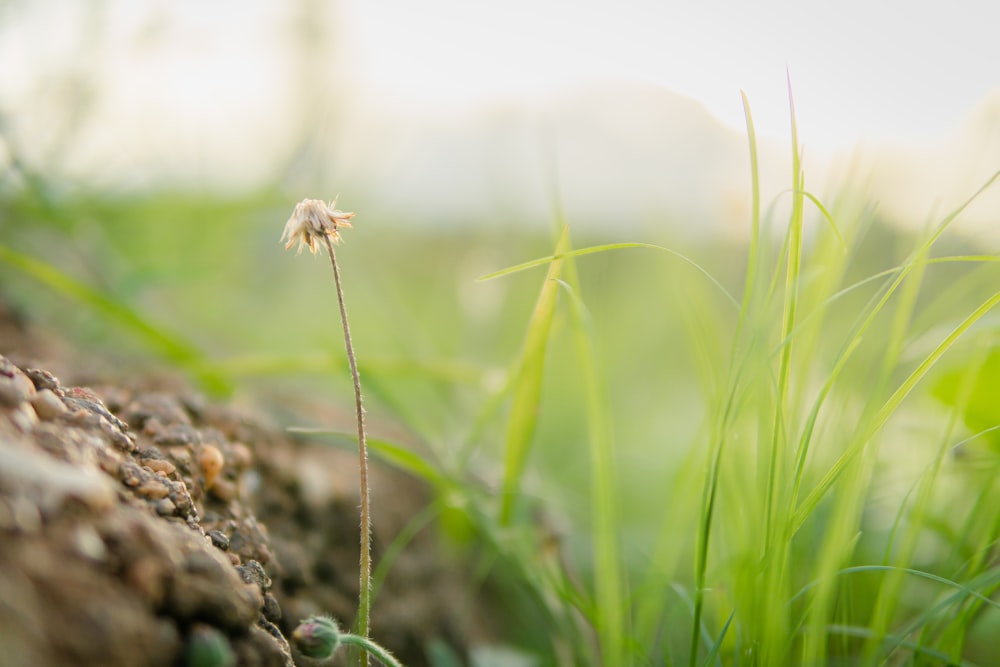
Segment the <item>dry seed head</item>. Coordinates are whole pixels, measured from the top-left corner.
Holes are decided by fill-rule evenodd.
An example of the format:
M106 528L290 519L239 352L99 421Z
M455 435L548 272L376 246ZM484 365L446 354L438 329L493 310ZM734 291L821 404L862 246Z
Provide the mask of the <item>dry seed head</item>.
M333 243L340 243L339 228L351 228L350 219L355 216L355 212L344 212L336 209L336 199L332 200L329 205L321 200L313 199L304 199L296 205L293 213L286 223L281 239L285 244L285 248L289 249L298 242L297 255L306 246L315 254L323 237L329 237Z

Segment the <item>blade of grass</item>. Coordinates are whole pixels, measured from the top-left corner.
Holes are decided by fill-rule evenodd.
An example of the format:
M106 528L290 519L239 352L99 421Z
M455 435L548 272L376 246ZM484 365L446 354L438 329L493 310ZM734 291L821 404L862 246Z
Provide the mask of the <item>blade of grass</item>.
M792 523L793 532L798 530L840 476L848 462L857 455L860 451L881 428L913 389L937 362L955 343L964 333L1000 302L1000 292L996 292L985 301L947 336L910 374L881 407L870 423L851 443L847 449L796 509Z
M844 251L847 247L845 241L833 218L827 209L817 197L808 191L802 191L803 196L809 199L816 207L829 225Z
M557 252L552 255L536 259L499 270L479 277L476 281L486 281L505 276L567 258L576 257L613 250L632 248L645 248L659 250L670 254L680 259L694 268L710 281L722 294L731 305L738 310L740 306L736 300L720 282L698 263L680 252L661 246L653 244L632 242L609 244L584 248L566 252Z
M748 98L745 92L741 90L741 97L743 105L747 130L751 176L751 226L747 256L747 266L744 284L744 295L741 303L736 335L734 339L734 345L741 339L740 333L745 323L756 287L760 247L760 195L759 160L755 130Z
M508 421L502 491L499 519L501 526L510 525L520 488L521 480L537 422L546 350L557 299L558 280L563 266L562 259L552 259L529 324L514 387L513 403ZM557 243L555 255L560 255L566 251L569 241L569 228L565 226Z
M973 663L963 660L953 661L945 654L908 640L904 636L890 635L877 636L870 628L858 626L830 625L826 627L826 634L840 635L885 642L892 642L898 647L902 647L920 656L925 656L933 659L945 667L978 667Z
M721 667L722 663L718 658L721 648L736 612L735 608L728 617L719 635L711 647L702 666L707 667L710 665L716 664Z
M688 662L690 667L694 667L698 658L699 635L701 631L708 555L720 469L729 421L734 413L738 398L737 394L744 366L731 367L729 386L723 409L717 420L711 442L708 474L703 488L695 558L695 580ZM739 316L731 363L736 365L736 348L740 344L741 334L746 324L756 289L758 265L760 250L760 198L759 165L755 130L747 96L741 92L747 128L751 167L751 188L752 200L750 244L743 300L739 307Z
M621 523L616 477L617 469L615 462L612 429L607 409L607 402L598 375L594 336L588 313L580 295L578 279L574 262L570 259L564 266L565 286L570 296L572 331L578 364L586 398L585 407L590 445L591 494L591 521L593 526L594 578L597 617L596 622L603 665L624 665L628 662L624 653L626 635L625 582L620 556L618 527Z
M189 370L209 389L217 393L228 393L231 389L230 383L219 374L202 368L203 355L197 347L179 336L165 333L163 329L153 324L124 304L77 280L48 263L21 253L0 244L0 260L58 293L94 311L106 320L114 323L135 337L156 354Z
M791 425L787 423L787 415L792 411L789 402L792 362L792 346L790 341L782 346L778 364L776 397L771 426L771 437L764 514L763 546L764 590L780 595L787 584L787 562L789 547L785 507L787 464L787 433ZM782 321L779 340L786 341L794 328L798 306L803 234L804 182L794 101L789 73L788 78L788 94L792 148L792 207L788 233ZM762 618L761 657L763 664L780 664L783 651L777 645L787 634L787 614L772 605L763 604L760 608Z
M873 298L873 304L867 307L859 316L836 359L823 387L813 405L805 430L799 440L796 456L796 470L791 501L793 505L798 501L798 495L804 472L804 464L808 455L811 438L811 430L816 418L832 387L869 328L890 299L921 259L926 256L929 249L959 215L977 198L1000 179L1000 169L970 197L941 221L926 241L912 253L908 259L895 271L890 271L888 275L896 274L891 283ZM816 507L821 499L840 475L849 458L857 455L860 448L864 446L866 438L859 436L834 465L820 483L809 495L807 499L797 506L792 526L793 533L797 531ZM887 419L889 414L879 413ZM900 403L905 396L898 397ZM843 290L834 297L844 294ZM878 430L878 425L871 434Z
M374 454L386 463L415 476L420 477L432 485L438 487L448 482L441 471L418 454L405 447L383 440L366 438L366 443ZM330 436L346 443L353 443L352 436L343 432L320 428L302 427L291 427L286 430L293 433Z

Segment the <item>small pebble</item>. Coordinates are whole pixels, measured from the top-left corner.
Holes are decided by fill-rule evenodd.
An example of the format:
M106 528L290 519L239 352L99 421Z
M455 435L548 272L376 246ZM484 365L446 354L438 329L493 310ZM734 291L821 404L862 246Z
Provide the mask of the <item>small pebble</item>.
M163 429L152 437L153 442L158 445L167 447L177 445L192 445L200 443L201 439L198 432L194 427L184 424L173 424L163 428Z
M128 426L108 410L100 397L91 389L87 387L71 387L66 390L64 401L70 409L83 410L99 416L122 432L128 431Z
M156 419L162 424L183 424L190 425L191 421L187 413L175 397L167 394L157 393L138 395L124 410L124 415L127 422L141 428L150 419Z
M35 411L29 403L25 402L20 404L9 413L10 420L17 429L23 433L30 433L39 422L38 416Z
M34 384L21 370L6 358L0 356L0 403L10 407L14 407L34 396L36 392Z
M107 547L94 527L88 524L82 524L75 529L73 536L73 544L76 551L80 556L95 562L100 562L104 560L107 552Z
M38 391L30 401L37 414L42 420L49 421L54 419L60 415L69 411L60 398L51 390L46 388Z
M262 565L255 560L249 560L244 564L236 568L245 583L259 585L262 591L268 591L273 583L266 573Z
M163 498L157 502L155 507L158 514L162 516L172 516L176 509L175 503L169 498Z
M230 450L232 455L233 463L237 468L242 469L249 467L252 463L253 459L251 451L245 444L237 442L230 445Z
M221 550L226 551L229 549L230 544L228 536L224 533L218 530L213 530L206 532L213 545Z
M198 454L198 461L204 475L206 488L211 489L224 465L224 460L222 452L214 445L209 444L204 446Z
M151 479L142 483L142 484L134 490L136 494L148 499L157 500L167 497L170 493L170 489L167 485L160 481Z
M228 502L234 499L237 495L237 486L231 481L226 479L218 478L214 482L209 488L211 495L224 502Z
M164 427L160 421L155 417L150 417L143 422L142 430L143 434L152 437L157 436L164 431Z
M273 623L279 623L282 617L282 611L276 598L269 593L264 595L262 610L262 612L265 618Z
M169 475L176 471L176 466L170 462L162 459L140 459L140 464L147 467L154 472L158 474Z
M137 466L134 462L128 460L121 463L118 470L118 478L126 487L133 488L139 486L143 473L142 469Z
M45 370L33 368L26 368L23 371L39 391L46 389L56 392L59 392L60 382L51 372Z

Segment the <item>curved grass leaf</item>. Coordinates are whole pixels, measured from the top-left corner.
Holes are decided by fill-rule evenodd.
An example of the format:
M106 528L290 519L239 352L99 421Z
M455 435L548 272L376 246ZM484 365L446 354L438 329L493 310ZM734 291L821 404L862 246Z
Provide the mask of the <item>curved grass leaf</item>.
M731 305L738 310L740 306L737 301L722 284L703 267L692 259L681 253L666 247L648 243L630 242L624 242L595 246L564 252L557 251L555 254L526 262L493 272L477 278L477 281L486 281L505 276L567 258L581 256L618 249L637 248L647 248L666 252L680 259L694 268L705 277L717 288Z

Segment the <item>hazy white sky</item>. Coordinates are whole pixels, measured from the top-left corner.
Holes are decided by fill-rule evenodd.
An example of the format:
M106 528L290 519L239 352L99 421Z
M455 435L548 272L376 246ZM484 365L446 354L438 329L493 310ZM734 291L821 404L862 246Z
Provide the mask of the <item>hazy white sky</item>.
M415 3L396 0L349 0L341 5L344 32L360 82L392 99L427 107L460 105L582 81L619 78L656 83L699 100L728 125L743 126L739 89L748 92L759 131L787 138L786 66L791 73L800 126L812 145L827 149L848 148L860 139L878 142L935 139L953 130L974 105L1000 86L1000 1L962 0L951 3L866 0L819 2L788 0L668 2L645 0L510 0L500 3L436 0Z
M536 93L580 82L616 79L654 83L699 100L726 124L742 127L739 89L748 92L761 132L787 138L786 66L790 71L803 134L817 147L848 148L857 140L904 141L939 137L954 128L978 101L1000 86L1000 1L962 0L947 3L894 0L842 0L836 3L793 0L723 1L583 0L507 0L498 3L469 0L342 0L338 3L249 0L191 4L170 2L113 2L93 5L64 0L41 0L27 5L8 5L0 16L0 94L8 94L57 59L72 63L89 38L134 45L145 40L174 40L174 55L157 62L154 73L138 68L128 87L164 85L176 104L187 105L201 94L254 95L260 85L273 85L278 50L289 45L290 14L312 9L329 19L338 63L353 83L385 102L416 110L456 112L494 99ZM86 35L94 6L107 17L105 27ZM119 70L129 69L132 54L104 60ZM215 74L229 73L230 82L220 90ZM167 19L168 28L155 28L154 18ZM196 95L178 93L183 86Z
M746 194L741 90L747 91L761 139L789 143L786 67L791 75L801 139L814 176L819 158L850 153L860 143L879 152L885 182L920 217L943 190L964 197L998 167L1000 126L1000 1L962 0L947 3L859 0L820 3L797 0L654 2L650 0L422 0L294 0L221 0L204 4L169 0L34 0L0 5L0 120L16 146L38 162L120 188L165 178L255 186L286 167L294 142L334 129L323 150L343 151L354 140L347 176L366 170L386 201L391 187L405 203L435 190L421 179L437 168L442 183L469 175L460 159L480 164L483 188L494 183L488 160L508 160L509 171L537 180L520 161L538 148L480 146L476 125L484 108L531 106L550 92L564 92L578 84L639 82L690 96L735 131L740 175L729 187ZM621 169L647 170L650 179L662 175L635 146L623 146ZM956 135L960 125L987 100L992 100L977 132ZM646 116L649 136L677 119ZM681 164L719 156L667 156ZM640 193L622 190L618 200L638 200ZM427 201L426 209L441 211L447 202ZM479 207L487 195L467 187ZM355 123L336 135L336 121ZM627 113L608 122L629 123ZM429 157L428 145L445 147ZM706 192L723 187L706 181ZM83 126L71 122L78 109ZM321 41L302 39L308 31ZM58 150L72 144L72 155Z

